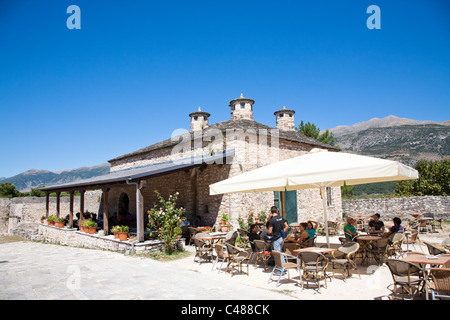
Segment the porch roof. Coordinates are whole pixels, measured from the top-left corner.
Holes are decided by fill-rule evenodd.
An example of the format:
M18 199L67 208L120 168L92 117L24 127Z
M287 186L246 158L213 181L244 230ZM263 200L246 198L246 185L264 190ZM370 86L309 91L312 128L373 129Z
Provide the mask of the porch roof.
M162 162L139 167L112 172L108 174L95 177L74 182L66 183L42 188L41 190L47 192L55 192L79 190L88 190L99 189L108 185L126 183L126 181L130 181L137 180L153 176L168 174L176 171L183 170L207 164L220 164L231 163L225 159L234 156L235 152L233 148L230 150L226 150L221 153L217 153L210 156L202 155L178 159L171 161Z

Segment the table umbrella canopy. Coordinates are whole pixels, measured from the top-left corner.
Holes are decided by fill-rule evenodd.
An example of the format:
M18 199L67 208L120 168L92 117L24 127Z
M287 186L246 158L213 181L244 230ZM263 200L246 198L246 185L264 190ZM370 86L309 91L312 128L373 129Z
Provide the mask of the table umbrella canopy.
M310 153L297 157L271 164L219 182L209 186L211 195L227 193L295 190L325 187L336 187L345 185L352 185L391 181L418 179L418 174L417 170L395 161L376 158L340 152L330 152L320 149L313 149Z
M274 191L286 191L303 189L320 188L322 195L326 194L326 187L336 187L345 185L354 185L380 182L418 179L418 171L395 161L376 158L340 152L330 152L320 149L314 149L308 154L271 164L219 182L209 186L211 195L227 193ZM327 211L326 198L322 196L324 214L326 238L328 247L330 246L328 234Z

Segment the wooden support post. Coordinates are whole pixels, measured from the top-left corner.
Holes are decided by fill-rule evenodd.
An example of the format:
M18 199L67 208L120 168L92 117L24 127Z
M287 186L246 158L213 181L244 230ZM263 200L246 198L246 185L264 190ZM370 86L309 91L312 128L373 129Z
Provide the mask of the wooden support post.
M46 218L48 218L49 214L49 199L50 193L48 192L46 192Z
M70 191L70 197L69 214L69 225L71 229L73 226L73 222L74 204L74 191Z
M105 235L108 235L109 233L108 217L109 215L109 188L104 188L103 191L103 228Z
M139 206L137 214L137 218L139 222L137 226L139 228L138 233L139 233L139 237L138 242L143 242L144 240L144 201L142 193L142 188L143 190L146 186L146 182L147 181L143 180L139 182L138 192L139 202Z
M84 220L84 200L85 190L81 190L80 193L80 220Z
M281 202L282 214L283 218L287 219L286 218L285 205L285 191L281 191L280 194L281 200L280 198Z
M61 192L56 192L56 212L57 218L60 218L60 198Z

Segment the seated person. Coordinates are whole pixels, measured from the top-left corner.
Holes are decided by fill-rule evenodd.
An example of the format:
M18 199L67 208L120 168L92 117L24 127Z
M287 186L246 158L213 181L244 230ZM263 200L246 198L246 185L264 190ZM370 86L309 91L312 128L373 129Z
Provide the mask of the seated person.
M296 233L295 234L295 238L294 242L299 243L301 243L310 238L310 237L307 231L306 232L307 224L308 223L300 223L299 227L299 231Z
M388 232L385 233L381 236L385 237L389 237L392 234L398 232L403 232L404 230L404 229L401 225L401 219L397 217L395 217L394 219L393 217L394 226L390 228Z
M253 242L255 240L261 240L259 233L259 229L257 224L252 224L250 227L250 229L249 240L253 251L256 251L256 248Z
M354 240L357 236L356 228L354 224L356 223L356 220L348 216L346 225L344 227L344 233L346 238L352 240Z
M311 239L312 238L315 236L318 225L318 222L316 221L309 220L307 223L306 231Z
M373 219L369 222L370 231L380 231L384 233L385 231L385 227L383 221L380 220L380 214L377 213L372 216Z

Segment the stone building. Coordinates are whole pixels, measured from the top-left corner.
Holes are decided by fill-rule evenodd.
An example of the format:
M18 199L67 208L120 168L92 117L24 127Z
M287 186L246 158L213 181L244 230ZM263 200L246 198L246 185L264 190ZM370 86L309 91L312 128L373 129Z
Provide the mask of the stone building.
M101 214L106 218L119 214L130 213L136 216L138 237L142 240L145 227L145 213L157 203L156 189L165 197L179 191L178 205L184 207L189 217L199 216L209 226L217 223L222 213L229 213L235 226L238 218L266 211L274 204L281 208L281 202L285 203L283 215L291 222L301 222L310 219L320 219L323 212L320 192L316 189L285 192L268 192L239 194L209 195L209 185L271 163L302 155L314 148L322 148L331 151L340 151L336 148L295 132L294 117L295 111L284 108L274 112L276 123L275 128L253 121L253 106L256 101L242 96L229 102L232 119L214 124L209 123L210 114L199 109L190 114L190 130L171 138L110 160L111 168L110 174L72 183L44 188L47 193L67 191L72 194L76 190L81 192L79 208L83 209L83 195L86 190L103 189ZM326 195L329 207L329 219L339 219L342 213L340 188L329 188ZM72 206L69 210L73 215L73 199ZM60 212L57 201L57 215Z

